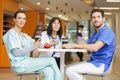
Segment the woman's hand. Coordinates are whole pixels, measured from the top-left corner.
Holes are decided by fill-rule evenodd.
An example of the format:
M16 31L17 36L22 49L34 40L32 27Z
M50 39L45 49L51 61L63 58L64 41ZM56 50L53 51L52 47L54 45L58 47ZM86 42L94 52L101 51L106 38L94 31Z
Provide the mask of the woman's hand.
M56 45L56 43L53 39L50 43L51 47L52 46Z
M41 39L38 39L34 44L35 48L39 48L41 44Z
M38 48L40 48L41 44L41 39L38 39L34 44L35 49L32 53L32 57L34 57L35 58L40 56L40 51L39 53Z
M32 54L32 57L36 58L40 56L40 52L37 50L39 49L35 49Z

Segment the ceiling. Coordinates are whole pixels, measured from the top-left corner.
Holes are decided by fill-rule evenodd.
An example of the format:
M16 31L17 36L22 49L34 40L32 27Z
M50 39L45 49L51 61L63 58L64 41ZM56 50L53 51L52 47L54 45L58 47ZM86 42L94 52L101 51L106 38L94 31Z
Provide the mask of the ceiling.
M120 8L120 3L120 2L106 2L106 0L14 0L20 3L20 8L23 8L25 10L39 10L40 12L44 12L48 15L46 16L52 17L56 16L61 15L68 19L68 21L75 21L88 20L90 19L90 15L91 11L94 7L118 7ZM119 10L103 10L106 12L112 12L112 16L113 15L117 13L120 13L120 10L119 8ZM35 4L38 2L40 2L40 5ZM48 10L46 10L47 7L51 8ZM116 0L112 0L115 1L117 1ZM120 0L117 0L118 1L120 1Z

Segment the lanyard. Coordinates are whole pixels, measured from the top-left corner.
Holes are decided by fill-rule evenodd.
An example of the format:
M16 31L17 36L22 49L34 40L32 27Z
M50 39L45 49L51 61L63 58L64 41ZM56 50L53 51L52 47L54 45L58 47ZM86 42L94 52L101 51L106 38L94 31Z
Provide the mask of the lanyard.
M55 54L55 51L54 50L51 56L52 58ZM57 37L52 37L53 40L57 39ZM54 48L55 50L55 46L54 44Z

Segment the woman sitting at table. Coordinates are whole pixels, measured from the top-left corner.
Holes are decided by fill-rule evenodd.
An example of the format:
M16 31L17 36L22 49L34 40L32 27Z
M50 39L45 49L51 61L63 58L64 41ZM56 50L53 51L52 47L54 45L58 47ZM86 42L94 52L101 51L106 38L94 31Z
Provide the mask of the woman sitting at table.
M61 73L59 70L55 61L54 58L50 57L37 57L39 56L38 49L39 48L41 44L40 40L37 40L35 43L35 40L34 40L29 36L21 31L21 30L25 24L26 20L26 16L24 12L22 11L17 11L14 16L14 20L15 24L13 28L11 29L4 35L3 40L7 50L9 57L12 69L16 72L21 73L26 73L33 72L42 73L44 77L44 80L63 80ZM30 57L30 52L33 52L33 56L35 57Z
M63 48L62 47L62 25L60 19L57 17L53 17L50 21L48 27L47 26L47 31L42 32L41 43L42 46L40 47L44 48L57 49ZM60 52L54 51L50 51L52 52L46 52L42 54L41 52L42 57L43 56L50 56L54 57L56 61L59 68L60 68Z

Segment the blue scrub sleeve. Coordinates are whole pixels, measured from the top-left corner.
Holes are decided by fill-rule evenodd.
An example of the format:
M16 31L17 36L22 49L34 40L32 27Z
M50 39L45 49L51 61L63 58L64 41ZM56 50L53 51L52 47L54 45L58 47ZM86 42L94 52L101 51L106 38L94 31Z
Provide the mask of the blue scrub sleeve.
M111 32L113 31L105 30L101 32L101 35L99 35L98 40L98 41L102 41L108 45L110 45L114 39L114 34ZM106 34L106 35L105 36L105 34Z

